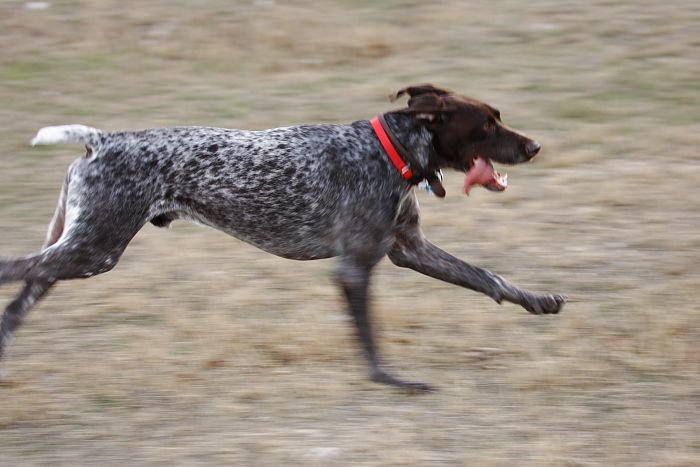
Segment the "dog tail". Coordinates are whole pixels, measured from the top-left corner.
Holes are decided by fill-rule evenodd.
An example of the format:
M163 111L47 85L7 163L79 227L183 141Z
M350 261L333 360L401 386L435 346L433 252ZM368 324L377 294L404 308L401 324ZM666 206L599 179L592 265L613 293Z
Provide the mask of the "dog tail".
M60 143L83 143L91 147L97 146L102 140L102 134L101 130L83 125L77 124L70 125L52 126L41 128L31 142L32 146L41 145L46 145Z

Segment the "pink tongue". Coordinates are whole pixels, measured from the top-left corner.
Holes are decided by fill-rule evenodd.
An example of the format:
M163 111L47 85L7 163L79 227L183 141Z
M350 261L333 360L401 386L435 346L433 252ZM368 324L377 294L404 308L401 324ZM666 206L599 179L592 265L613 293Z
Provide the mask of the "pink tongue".
M482 158L477 156L474 160L472 167L467 172L464 184L464 193L469 195L470 190L473 185L482 185L492 190L501 191L506 187L499 182L497 173L495 172L491 163Z

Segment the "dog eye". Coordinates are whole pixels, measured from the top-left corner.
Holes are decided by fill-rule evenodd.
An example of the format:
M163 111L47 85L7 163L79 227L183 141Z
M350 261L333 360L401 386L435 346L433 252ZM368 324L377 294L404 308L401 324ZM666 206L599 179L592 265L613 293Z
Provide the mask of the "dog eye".
M495 121L491 120L488 120L484 125L484 129L489 132L494 130L496 126L496 125Z

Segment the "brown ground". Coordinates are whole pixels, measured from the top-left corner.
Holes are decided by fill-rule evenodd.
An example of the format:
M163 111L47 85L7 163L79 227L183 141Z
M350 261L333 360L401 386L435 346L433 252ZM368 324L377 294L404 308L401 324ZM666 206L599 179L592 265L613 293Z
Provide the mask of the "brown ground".
M87 281L63 283L30 317L11 348L7 369L11 374L0 388L0 465L427 465L700 465L700 323L698 301L700 250L700 156L700 8L696 0L434 2L202 1L169 6L166 1L64 0L38 11L25 10L23 1L0 2L0 253L11 256L37 250L52 212L65 168L81 151L69 145L30 149L27 143L41 125L79 122L114 129L184 124L260 128L306 122L342 122L370 117L393 106L383 97L405 85L428 80L498 105L507 123L536 137L545 147L535 163L509 169L511 185L503 195L476 189L469 199L460 194L461 175L449 174L445 201L421 194L425 231L433 241L457 255L531 288L569 294L573 299L559 317L535 317L512 305L498 306L482 296L382 263L376 273L373 304L383 349L399 374L438 385L439 393L414 397L368 382L339 294L332 282L333 261L299 263L272 257L215 231L179 223L169 232L149 226L138 235L114 272ZM13 284L0 289L0 302L6 303L17 289Z

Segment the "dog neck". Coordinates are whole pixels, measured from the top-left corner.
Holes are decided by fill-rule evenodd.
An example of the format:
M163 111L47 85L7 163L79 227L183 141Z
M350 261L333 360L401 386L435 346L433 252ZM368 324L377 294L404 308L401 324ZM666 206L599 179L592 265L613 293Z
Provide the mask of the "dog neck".
M411 116L395 112L390 112L383 115L386 123L386 130L388 135L397 141L397 146L411 149L398 151L406 164L410 167L413 174L412 185L424 180L429 184L434 194L439 197L445 197L445 191L441 183L441 178L439 174L440 168L438 164L436 154L433 148L433 135L425 128L421 126L416 126Z

